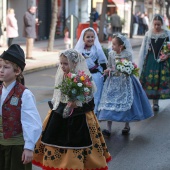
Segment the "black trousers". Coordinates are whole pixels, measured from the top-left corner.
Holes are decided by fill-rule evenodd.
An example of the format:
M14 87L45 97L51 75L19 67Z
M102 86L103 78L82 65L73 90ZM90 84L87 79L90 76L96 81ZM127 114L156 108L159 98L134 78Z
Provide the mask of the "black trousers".
M120 32L118 33L120 33L121 31L121 27L115 27L113 26L112 28L113 34L116 33Z
M0 170L32 170L32 163L24 164L23 163L21 159L22 159L23 147L23 145L12 145L8 146L0 145Z

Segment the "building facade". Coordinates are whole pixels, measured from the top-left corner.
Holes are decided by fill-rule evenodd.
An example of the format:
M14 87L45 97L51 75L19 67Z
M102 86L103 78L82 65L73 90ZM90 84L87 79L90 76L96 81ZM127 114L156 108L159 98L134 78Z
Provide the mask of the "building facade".
M23 28L23 18L24 14L31 4L37 5L37 11L36 16L39 20L39 24L36 26L37 36L37 40L45 40L49 38L49 35L52 16L52 4L53 0L0 0L0 20L2 24L2 29L4 30L6 23L6 12L8 8L14 8L16 16L18 23L19 33L19 37L14 40L17 41L26 41L22 36ZM67 24L67 19L69 19L70 15L74 15L76 19L76 23L85 23L90 21L91 7L95 7L99 14L101 14L103 0L58 0L58 12L57 17L56 36L55 38L63 37L63 31ZM130 30L131 10L131 0L108 0L107 11L111 14L116 10L118 11L118 15L125 21L123 25L123 32L128 34ZM159 10L159 3L155 0L136 0L134 2L133 11L135 12L139 11L143 12L147 12L149 14L149 18L151 18L153 14L153 7L158 14ZM0 39L5 43L6 41L6 36L4 31L4 35Z

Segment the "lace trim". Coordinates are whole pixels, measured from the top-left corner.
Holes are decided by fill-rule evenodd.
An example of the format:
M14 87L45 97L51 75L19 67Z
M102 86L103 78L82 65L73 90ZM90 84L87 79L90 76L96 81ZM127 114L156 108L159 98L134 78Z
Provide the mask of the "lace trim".
M114 59L117 58L126 58L130 60L132 59L132 55L131 52L127 51L128 50L124 50L119 54L117 54L117 53L113 51L109 52L109 56L112 56L110 57Z
M61 94L60 102L64 103L68 103L69 100L67 96L63 94Z
M164 32L158 33L160 34L152 33L151 38L153 39L164 38L168 37L168 35L166 31L162 31Z
M105 82L103 90L101 99L98 110L107 110L122 111L126 111L130 109L132 105L133 101L133 88L132 81L129 75L128 78L125 74L122 75L118 77L111 77L107 78L106 82Z

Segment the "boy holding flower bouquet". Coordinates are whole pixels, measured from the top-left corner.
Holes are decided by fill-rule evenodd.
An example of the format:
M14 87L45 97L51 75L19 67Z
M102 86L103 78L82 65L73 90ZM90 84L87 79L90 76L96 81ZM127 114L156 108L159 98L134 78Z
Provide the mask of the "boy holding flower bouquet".
M134 62L133 64L133 53L131 45L128 39L124 36L120 34L116 34L118 35L114 35L112 42L112 50L109 54L108 63L108 68L103 72L108 76L105 82L103 89L102 95L98 109L100 110L98 120L103 121L108 121L107 123L108 129L103 130L103 134L108 137L111 135L111 131L112 121L125 122L125 126L121 133L126 136L130 130L129 122L143 120L148 118L152 116L153 114L150 104L144 91L141 85L135 76L139 76L138 75L139 70Z
M60 54L60 63L56 74L55 81L55 88L53 98L50 104L51 109L45 120L43 124L43 132L41 137L37 143L35 149L33 163L41 167L45 170L54 169L70 169L74 170L81 169L95 170L102 169L108 169L107 163L111 158L106 146L102 133L101 133L98 121L93 111L94 109L94 104L93 95L96 88L91 78L91 75L87 66L85 58L75 50L69 49Z

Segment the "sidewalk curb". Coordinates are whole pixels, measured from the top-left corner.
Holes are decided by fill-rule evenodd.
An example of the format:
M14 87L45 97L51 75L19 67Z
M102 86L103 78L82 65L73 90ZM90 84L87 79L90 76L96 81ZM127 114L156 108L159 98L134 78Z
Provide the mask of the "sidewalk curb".
M41 66L29 69L25 70L23 73L23 75L31 73L40 71L45 70L51 68L57 67L58 64L53 64L49 65Z
M136 48L141 47L141 44L135 44L137 45L133 45L132 48Z
M57 67L58 65L58 63L54 63L56 64L52 64L40 66L26 69L25 71L24 69L23 75L31 73L40 71L48 69ZM133 45L132 48L137 48L141 46L141 44L135 44L137 45Z

